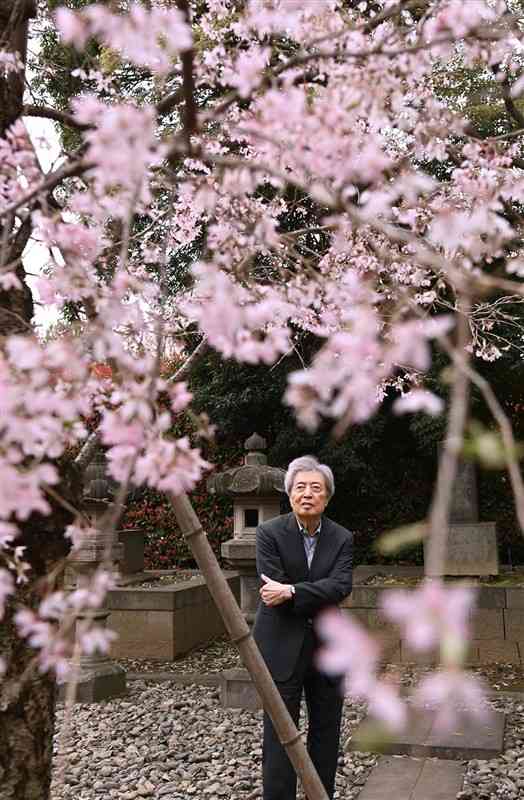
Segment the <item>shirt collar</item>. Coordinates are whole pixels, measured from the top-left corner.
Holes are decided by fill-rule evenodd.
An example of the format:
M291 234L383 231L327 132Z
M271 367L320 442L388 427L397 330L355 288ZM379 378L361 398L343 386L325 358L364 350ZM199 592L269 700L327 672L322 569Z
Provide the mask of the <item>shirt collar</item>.
M311 538L316 536L321 533L322 521L321 517L317 527L313 534L311 535L298 519L299 518L295 516L296 521L300 531L302 535Z

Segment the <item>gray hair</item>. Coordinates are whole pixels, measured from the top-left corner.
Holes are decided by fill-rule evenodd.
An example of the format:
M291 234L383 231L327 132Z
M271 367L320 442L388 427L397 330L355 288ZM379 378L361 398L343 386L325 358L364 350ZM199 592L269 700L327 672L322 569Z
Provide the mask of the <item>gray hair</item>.
M297 473L303 471L314 471L318 472L323 476L329 500L333 495L335 490L333 473L329 466L320 463L314 456L307 455L293 460L289 465L285 474L284 483L286 493L289 496L292 490L295 479Z

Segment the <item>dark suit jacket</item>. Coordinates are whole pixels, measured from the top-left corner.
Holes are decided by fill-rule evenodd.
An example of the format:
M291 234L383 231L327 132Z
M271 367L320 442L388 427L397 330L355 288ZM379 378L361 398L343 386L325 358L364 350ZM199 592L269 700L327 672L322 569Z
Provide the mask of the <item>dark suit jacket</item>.
M322 517L322 527L310 569L308 568L303 541L294 513L268 520L257 528L256 562L258 575L264 575L280 582L295 584L295 598L274 607L267 607L260 601L254 623L253 636L274 679L278 681L288 680L293 673L301 649L308 620L314 620L318 613L327 607L336 605L352 591L352 533L326 517Z

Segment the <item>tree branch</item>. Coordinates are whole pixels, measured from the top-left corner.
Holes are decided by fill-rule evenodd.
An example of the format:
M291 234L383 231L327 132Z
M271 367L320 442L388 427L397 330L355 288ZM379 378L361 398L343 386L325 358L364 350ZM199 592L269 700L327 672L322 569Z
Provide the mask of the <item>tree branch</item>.
M524 116L517 107L511 94L511 86L509 82L507 74L505 74L504 79L500 83L502 94L502 98L508 115L515 120L520 128L524 128ZM496 80L500 68L500 64L494 64L491 68Z
M79 122L73 115L45 106L39 106L31 104L23 105L22 116L45 118L53 120L81 131L93 129L94 126Z
M168 380L169 383L184 380L191 370L196 362L206 354L209 349L209 346L206 338L204 337L191 354L181 366Z
M67 178L79 176L95 166L95 162L83 161L78 161L60 168L48 174L43 182L39 184L21 198L2 210L0 213L0 219L15 213L23 206L35 199L41 192L48 192L55 188L61 181Z
M168 382L176 382L185 379L197 361L205 355L209 348L207 339L204 337L191 354L181 366L168 380ZM85 469L92 459L96 450L101 445L99 434L97 429L89 434L74 462L75 466L81 471Z
M168 95L160 101L155 106L157 114L161 115L169 113L179 103L184 99L184 86L182 85L173 92Z
M181 53L183 83L182 88L184 100L184 112L183 116L184 126L184 135L187 147L187 152L191 153L191 136L198 131L197 110L194 95L195 90L194 69L194 50L192 48ZM190 26L191 22L189 0L177 0L177 5L184 15L187 24Z

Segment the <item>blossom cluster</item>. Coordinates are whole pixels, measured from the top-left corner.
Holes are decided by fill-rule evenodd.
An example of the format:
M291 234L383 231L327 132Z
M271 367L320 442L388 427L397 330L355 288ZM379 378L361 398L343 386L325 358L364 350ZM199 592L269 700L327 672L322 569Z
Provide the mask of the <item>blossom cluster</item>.
M75 13L64 7L60 7L56 13L56 23L65 41L83 49L90 37L96 37L106 45L121 53L122 57L138 65L143 66L162 74L173 69L175 57L181 52L190 48L192 43L191 31L185 20L181 11L176 8L154 7L149 11L138 3L131 3L126 16L111 12L101 4L94 4L86 8L80 13Z
M481 720L485 719L487 712L483 687L478 679L462 671L467 652L469 628L475 597L474 589L466 586L447 587L440 581L426 581L416 590L387 590L382 593L382 615L388 620L398 625L400 638L413 652L432 652L440 648L441 668L438 672L424 676L415 689L411 699L415 707L436 709L435 724L441 730L450 730L462 714ZM393 732L405 727L408 716L408 709L393 682L379 676L380 648L377 641L353 618L332 610L319 617L318 628L319 634L324 643L318 657L319 666L329 674L344 675L344 692L368 701L369 713Z

